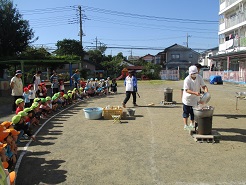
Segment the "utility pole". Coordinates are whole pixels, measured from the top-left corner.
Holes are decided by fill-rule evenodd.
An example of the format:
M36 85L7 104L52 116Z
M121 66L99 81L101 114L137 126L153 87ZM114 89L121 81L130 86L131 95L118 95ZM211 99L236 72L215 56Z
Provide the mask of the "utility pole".
M96 51L97 49L97 44L98 40L96 36L96 38Z
M188 38L192 36L190 34L189 36L187 32L187 38L186 36L187 41L186 43L187 45L187 49L188 47Z
M82 13L81 6L78 6L79 12L80 21L79 19L80 23L80 43L83 49L82 38L83 34L82 25Z
M79 33L80 37L80 44L82 49L83 49L82 38L83 34L82 25L82 13L81 6L78 6L79 12L79 17L80 21L79 19L80 25L80 35ZM82 65L83 58L81 56L81 62L79 64L79 68L81 71Z

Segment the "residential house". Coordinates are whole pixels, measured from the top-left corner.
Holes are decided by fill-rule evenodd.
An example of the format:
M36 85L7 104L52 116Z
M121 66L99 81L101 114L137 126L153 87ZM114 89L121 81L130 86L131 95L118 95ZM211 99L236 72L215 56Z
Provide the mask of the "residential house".
M208 58L212 59L215 66L219 71L224 71L228 74L221 73L222 77L226 80L230 81L231 80L237 82L246 82L246 0L220 0L219 15L220 20L219 25L219 33L218 31L219 39L219 48L218 55L212 56ZM230 71L234 71L232 72L229 74Z
M199 63L203 66L209 67L210 69L210 67L214 67L213 61L209 58L218 54L218 47L214 47L214 48L209 49L202 52L200 56ZM211 70L213 70L212 68Z
M159 53L155 56L155 60L154 63L156 64L160 64L165 69L176 69L187 70L190 65L198 63L199 56L200 54L190 48L189 48L176 44L173 45L167 48L163 51Z
M140 58L142 60L146 62L148 62L152 63L154 61L155 57L154 55L148 54Z

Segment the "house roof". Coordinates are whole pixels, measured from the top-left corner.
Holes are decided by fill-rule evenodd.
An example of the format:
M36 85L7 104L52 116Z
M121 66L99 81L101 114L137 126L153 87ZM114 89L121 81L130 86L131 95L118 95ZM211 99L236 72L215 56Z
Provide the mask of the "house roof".
M145 67L141 66L127 66L126 68L129 70L141 70Z
M174 47L178 47L183 50L191 50L196 53L199 54L199 52L197 52L194 50L190 48L180 45L175 43L175 44L172 45L166 48L161 52L160 52L156 55L162 55L168 52L168 50Z

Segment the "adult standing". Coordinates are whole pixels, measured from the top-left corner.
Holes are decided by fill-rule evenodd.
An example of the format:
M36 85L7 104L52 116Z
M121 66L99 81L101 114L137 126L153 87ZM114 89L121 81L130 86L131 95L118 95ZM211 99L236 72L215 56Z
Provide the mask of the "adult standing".
M59 91L59 83L58 79L59 81L56 71L53 71L53 73L51 77L50 78L52 92L52 96L56 93L60 92Z
M15 101L19 98L23 98L23 85L21 77L22 77L22 73L21 70L17 70L15 76L11 79L10 84L10 86L12 90L11 96L12 95L14 99L12 106L12 112L15 112L16 110L16 105Z
M204 82L204 81L200 75L198 75L198 70L196 66L190 66L189 69L189 74L185 79L184 81L182 101L183 105L183 115L184 129L186 130L192 128L194 128L194 116L193 107L198 105L200 94L200 88L202 87L205 92L208 92L208 89ZM187 124L189 116L190 116L190 125Z
M41 82L41 76L42 72L41 71L37 71L35 75L33 77L33 84L35 92L38 90L38 86Z
M78 69L76 69L75 72L71 77L72 81L73 79L74 86L75 88L79 88L80 84L79 85L80 77L80 73Z
M126 88L126 96L122 104L122 105L125 109L126 105L126 104L130 98L130 97L132 93L133 99L133 105L135 106L139 106L136 104L136 100L137 84L137 79L134 75L134 71L130 71L128 76L125 79L124 84Z

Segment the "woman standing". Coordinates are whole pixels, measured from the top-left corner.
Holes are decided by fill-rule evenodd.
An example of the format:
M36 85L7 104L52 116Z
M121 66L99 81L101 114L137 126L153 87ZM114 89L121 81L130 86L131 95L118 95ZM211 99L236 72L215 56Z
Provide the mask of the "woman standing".
M34 90L37 91L38 90L38 86L41 82L41 77L40 77L42 73L41 71L37 71L35 75L33 77L33 82Z
M15 101L19 98L23 98L23 85L21 77L22 77L22 73L21 70L17 70L15 76L11 79L10 84L10 86L12 90L11 96L12 95L14 99L12 107L12 112L15 112L16 110L16 105Z

